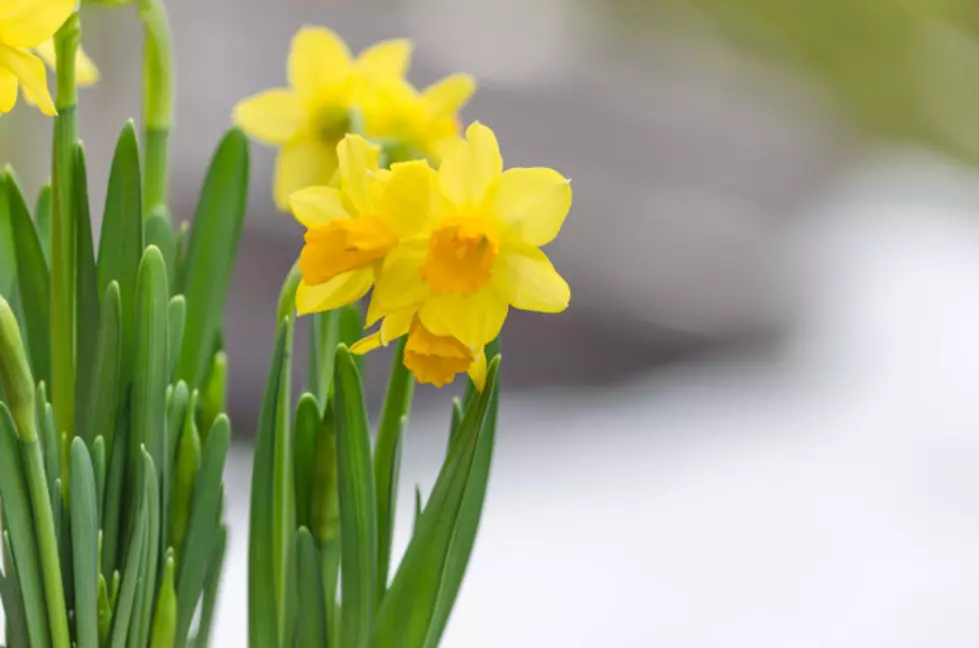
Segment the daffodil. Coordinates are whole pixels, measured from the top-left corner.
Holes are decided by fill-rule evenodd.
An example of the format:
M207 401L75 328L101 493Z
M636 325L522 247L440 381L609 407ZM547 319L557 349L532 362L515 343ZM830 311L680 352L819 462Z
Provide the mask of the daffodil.
M364 354L382 346L387 346L391 341L404 335L408 335L404 350L403 362L419 382L441 387L451 382L458 373L467 372L478 390L482 391L485 385L487 368L486 356L483 347L475 352L453 337L434 335L422 325L415 311L407 310L384 317L378 331L355 343L351 350L357 354Z
M280 148L276 163L273 193L276 204L281 210L289 210L289 195L305 187L329 185L337 168L337 144L351 128L351 111L357 104L367 79L402 78L408 66L412 48L408 40L390 40L375 44L353 59L346 45L336 33L323 27L303 27L293 38L288 63L288 88L271 89L241 101L234 109L234 120L251 136L260 141Z
M540 248L556 238L573 201L570 181L549 168L515 168L504 171L496 136L488 127L475 123L468 128L465 140L460 140L447 154L437 174L431 199L422 201L430 207L428 216L414 218L425 226L419 236L402 242L385 255L368 311L368 326L391 314L416 309L419 322L433 336L454 338L471 350L478 350L498 335L510 308L550 313L562 312L569 304L571 290ZM419 193L428 188L420 184ZM398 196L411 193L399 190Z
M457 142L460 132L458 113L475 92L476 85L471 75L455 74L438 81L420 92L403 78L383 78L367 85L360 106L364 121L364 134L373 139L385 142L390 162L426 157L438 165L449 148Z
M47 85L44 64L31 50L51 38L70 16L75 7L75 0L3 0L0 4L0 113L10 112L16 102L18 89L46 115L56 115L56 109Z
M76 56L75 76L77 86L82 87L92 86L100 80L100 73L96 65L79 45ZM34 48L34 51L52 71L56 69L56 52L53 39L48 39Z
M293 194L290 201L294 215L307 229L299 263L302 279L297 291L296 306L300 314L333 309L358 300L371 288L382 260L404 240L416 237L423 230L428 212L427 203L435 174L425 161L417 161L395 164L388 170L378 168L380 149L358 135L347 135L336 147L339 170L339 188L320 186L309 187Z

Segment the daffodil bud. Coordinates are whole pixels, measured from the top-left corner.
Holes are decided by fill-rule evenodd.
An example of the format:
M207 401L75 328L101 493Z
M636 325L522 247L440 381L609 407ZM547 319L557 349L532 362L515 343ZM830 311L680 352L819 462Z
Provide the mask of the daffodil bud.
M339 530L339 514L338 477L336 459L336 443L333 407L328 406L317 437L312 482L310 523L313 536L320 545L338 536Z
M198 422L200 430L210 431L216 417L226 411L228 355L221 350L214 354L208 374L200 395L198 413Z
M19 436L27 443L36 441L37 435L35 404L35 388L19 327L14 314L6 300L0 297L0 385L15 422Z
M175 589L175 568L174 551L171 547L167 552L164 576L159 588L150 641L150 648L173 648L176 631L177 611L177 599Z

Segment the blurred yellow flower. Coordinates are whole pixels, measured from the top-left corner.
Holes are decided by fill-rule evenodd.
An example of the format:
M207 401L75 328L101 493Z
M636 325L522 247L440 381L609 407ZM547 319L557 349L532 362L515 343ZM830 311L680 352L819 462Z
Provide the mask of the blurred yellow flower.
M80 46L76 55L76 84L80 87L87 87L93 85L99 81L100 77L100 73L97 67ZM50 69L56 70L56 53L53 39L48 39L34 48L35 53L39 56Z
M353 59L344 41L331 30L321 27L303 27L293 38L288 63L288 87L268 90L241 101L234 109L234 119L252 138L280 148L276 164L273 194L278 209L289 210L289 195L305 187L329 185L337 168L336 146L350 128L351 110L357 103L366 79L402 78L408 66L412 49L410 42L405 40L384 41L369 48Z
M499 334L510 306L524 310L553 313L563 311L569 305L570 289L540 248L556 237L573 202L570 181L549 168L515 168L505 171L495 134L488 127L475 123L469 127L465 137L448 152L438 172L433 197L401 208L409 212L420 204L428 204L430 214L414 218L425 225L419 236L404 241L388 252L381 267L368 313L368 326L389 315L417 309L419 322L435 337L453 337L471 350L480 349Z
M487 369L486 353L482 347L475 353L453 337L437 336L426 330L412 309L389 315L384 318L378 331L355 343L351 349L354 353L363 354L388 344L395 339L407 334L403 362L419 382L441 387L451 382L458 373L467 372L478 390L482 391L485 385Z
M360 299L373 285L381 260L403 240L418 236L423 229L429 212L427 203L435 175L426 162L418 161L395 164L388 170L378 169L379 148L358 135L347 135L336 147L339 170L339 188L320 186L309 187L290 195L290 202L294 216L308 229L299 262L302 279L297 291L296 306L299 314L333 309Z
M471 75L455 74L438 81L420 92L402 78L379 79L366 87L360 106L364 119L364 134L371 138L386 143L389 163L410 159L428 158L438 165L446 152L459 138L459 127L458 113L475 92L476 85Z
M70 16L75 7L75 0L4 0L0 5L0 113L9 112L15 104L19 87L27 99L36 104L43 113L49 115L57 114L55 105L47 86L45 69L42 61L30 51L52 37Z

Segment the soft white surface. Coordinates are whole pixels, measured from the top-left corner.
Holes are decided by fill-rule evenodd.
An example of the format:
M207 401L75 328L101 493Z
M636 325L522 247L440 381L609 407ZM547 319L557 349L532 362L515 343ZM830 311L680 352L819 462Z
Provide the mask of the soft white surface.
M466 582L443 644L449 648L578 647L920 648L973 648L979 644L979 275L979 193L972 178L931 159L876 165L826 203L808 226L786 241L787 265L813 269L802 295L799 331L779 353L766 359L727 359L680 367L607 392L507 394L483 527ZM240 447L230 462L228 481L231 549L216 633L218 647L245 646L248 452ZM406 449L401 511L411 511L410 488L417 481L430 488L443 448L444 414L416 415ZM410 513L399 518L402 549Z

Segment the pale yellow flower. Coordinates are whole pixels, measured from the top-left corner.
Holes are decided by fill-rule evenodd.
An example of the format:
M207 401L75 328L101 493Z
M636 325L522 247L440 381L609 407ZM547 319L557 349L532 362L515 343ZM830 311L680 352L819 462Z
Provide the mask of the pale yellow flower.
M474 352L498 336L509 308L551 313L560 312L569 305L570 289L540 248L556 237L573 202L570 182L551 168L515 168L504 171L497 140L491 129L477 123L468 128L465 141L460 141L446 156L438 172L433 197L420 203L429 205L430 213L415 220L424 223L424 230L414 239L405 240L385 255L368 310L368 326L387 316L406 311L417 311L419 321L429 333L439 337L453 337ZM418 187L419 192L427 191L428 185Z
M56 115L56 109L47 85L44 63L30 51L52 37L71 15L75 7L75 0L1 0L0 5L0 113L10 112L16 102L18 89L46 115Z
M241 101L234 109L234 119L251 137L280 149L276 163L273 193L276 206L288 211L290 194L308 187L329 185L339 164L336 153L338 143L350 129L352 113L367 79L402 78L408 66L412 48L407 40L384 41L369 48L354 59L342 39L331 30L321 27L303 27L293 38L288 63L288 88L271 89Z

